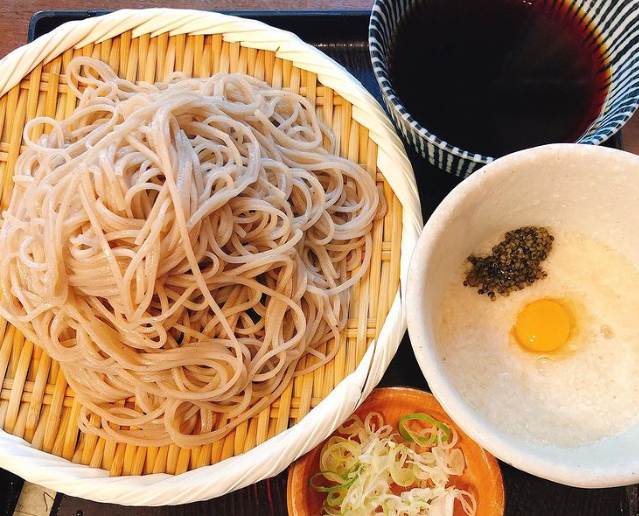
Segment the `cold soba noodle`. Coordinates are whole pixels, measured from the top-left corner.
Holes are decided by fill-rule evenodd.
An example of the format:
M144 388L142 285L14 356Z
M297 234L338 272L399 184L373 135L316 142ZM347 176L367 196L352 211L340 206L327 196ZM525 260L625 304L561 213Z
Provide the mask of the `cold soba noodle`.
M165 84L132 83L118 78L106 64L89 58L75 58L68 67L67 82L80 100L76 111L62 122L41 116L24 126L26 149L16 163L13 194L3 222L1 276L4 297L0 313L58 362L82 406L80 429L132 444L197 446L217 440L241 422L265 409L285 388L293 377L323 365L336 354L337 346L327 355L324 345L346 326L350 289L368 270L372 248L370 232L374 218L383 210L373 177L355 164L336 155L334 135L320 123L309 100L244 75L221 73L203 80L173 74ZM27 137L37 125L50 131L36 142ZM317 358L296 370L299 360L307 354ZM91 413L99 417L99 428L91 420Z

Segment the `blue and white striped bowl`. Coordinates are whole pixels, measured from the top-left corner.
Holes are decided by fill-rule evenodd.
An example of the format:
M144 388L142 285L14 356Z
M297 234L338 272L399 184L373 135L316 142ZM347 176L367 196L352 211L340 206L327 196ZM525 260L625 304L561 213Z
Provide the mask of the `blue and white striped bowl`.
M558 4L570 4L580 7L600 34L605 50L606 60L611 69L611 83L600 113L588 130L575 143L598 145L619 131L636 110L639 103L639 0L549 0ZM467 151L439 138L417 122L401 103L393 88L389 75L388 59L395 32L404 14L417 2L426 2L435 0L375 0L369 27L369 46L373 68L388 110L395 124L405 141L436 167L460 177L465 177L495 159L491 157Z

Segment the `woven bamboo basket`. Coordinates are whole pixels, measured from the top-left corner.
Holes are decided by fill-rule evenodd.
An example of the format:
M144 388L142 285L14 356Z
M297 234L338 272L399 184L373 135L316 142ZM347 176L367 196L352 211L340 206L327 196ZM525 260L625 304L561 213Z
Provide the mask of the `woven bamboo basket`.
M0 442L0 465L30 480L67 493L97 500L140 505L182 503L216 496L273 475L328 436L361 402L382 376L406 329L399 288L422 222L412 170L401 145L380 107L355 79L333 61L292 34L252 21L211 13L163 9L137 11L121 11L99 18L70 23L9 55L0 64L0 205L6 209L12 190L13 167L21 150L24 123L37 116L68 117L77 102L62 76L71 58L81 55L102 59L122 77L134 81L159 81L175 70L200 78L219 71L242 72L308 97L315 105L319 116L334 130L341 155L359 163L382 185L388 206L387 215L373 226L373 260L368 275L354 288L348 322L339 354L324 367L295 379L272 405L216 443L190 449L173 446L139 447L82 434L77 425L79 406L57 363L5 321L0 319Z

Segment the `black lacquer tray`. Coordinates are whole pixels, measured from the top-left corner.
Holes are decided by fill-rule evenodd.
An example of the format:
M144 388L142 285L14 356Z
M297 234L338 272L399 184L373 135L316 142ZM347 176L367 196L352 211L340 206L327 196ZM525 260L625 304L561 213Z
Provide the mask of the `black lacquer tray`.
M534 477L501 463L506 491L506 516L639 516L636 487L588 490L568 487ZM307 42L317 47L344 66L381 102L381 96L371 67L367 45L368 11L247 12L228 13L257 19L275 27L294 32ZM173 507L128 507L97 503L58 494L51 514L63 516L219 516L264 515L283 516L287 515L286 500L287 471L278 476L214 500ZM409 151L417 179L425 221L451 189L459 183L460 179L435 169L415 154ZM401 385L428 389L414 356L406 335L380 386ZM65 22L104 14L109 11L43 11L34 14L29 27L29 42ZM0 516L11 516L21 485L19 479L0 469ZM621 148L621 137L618 135L605 145Z

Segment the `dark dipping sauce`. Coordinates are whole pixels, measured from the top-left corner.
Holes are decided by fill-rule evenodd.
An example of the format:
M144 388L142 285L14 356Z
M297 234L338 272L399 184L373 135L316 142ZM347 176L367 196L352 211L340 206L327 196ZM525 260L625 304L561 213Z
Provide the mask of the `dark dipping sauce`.
M424 127L439 138L470 152L496 157L518 150L547 143L576 141L586 131L601 111L610 81L610 72L605 61L605 48L584 13L569 2L508 0L416 0L399 25L389 61L391 80L396 94L409 113Z

